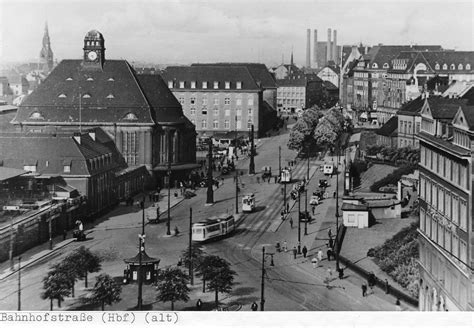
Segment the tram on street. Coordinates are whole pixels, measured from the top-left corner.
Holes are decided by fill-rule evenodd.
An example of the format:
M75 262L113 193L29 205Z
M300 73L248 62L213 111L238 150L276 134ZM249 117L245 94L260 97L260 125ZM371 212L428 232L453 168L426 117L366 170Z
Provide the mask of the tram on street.
M193 224L192 229L192 241L203 242L217 239L222 238L230 234L235 231L235 220L233 214L224 214L212 217L208 219L203 220Z
M245 212L253 212L255 209L255 196L252 192L252 194L244 195L242 199L242 211Z
M292 178L292 174L291 169L285 167L281 170L281 174L280 181L283 183L287 183L291 182Z

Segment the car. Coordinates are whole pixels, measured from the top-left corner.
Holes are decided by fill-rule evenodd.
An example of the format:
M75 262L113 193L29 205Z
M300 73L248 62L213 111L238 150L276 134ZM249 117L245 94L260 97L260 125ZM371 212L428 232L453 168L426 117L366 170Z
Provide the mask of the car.
M325 194L324 190L320 190L313 192L313 196L317 196L319 199L320 200L324 199L324 192Z
M309 203L311 205L318 205L320 201L320 197L318 196L313 195L313 197L312 195Z
M312 217L308 211L304 211L299 213L299 218L300 222L311 222L313 218Z
M323 179L319 180L319 187L322 188L327 188L329 185L327 180L326 179Z
M202 188L204 188L208 186L208 180L206 179L204 179L200 181L199 186ZM214 185L218 185L219 181L215 179L213 179L213 183Z

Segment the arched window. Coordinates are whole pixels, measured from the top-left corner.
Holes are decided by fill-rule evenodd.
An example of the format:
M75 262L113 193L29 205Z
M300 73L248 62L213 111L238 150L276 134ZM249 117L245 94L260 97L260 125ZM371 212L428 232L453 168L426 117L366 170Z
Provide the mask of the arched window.
M110 94L105 98L109 99L113 99L114 97L114 95L112 94Z
M58 98L66 98L66 95L64 93L60 93L62 94L58 95Z
M250 119L248 119L247 128L250 129L251 129L251 128L253 124L252 120Z
M70 77L69 77L65 80L67 81L71 81L74 80Z
M455 70L455 65L453 64L450 65L450 70Z
M91 95L87 93L86 93L81 97L86 98L91 98Z
M389 64L388 63L384 63L383 66L384 69L388 69L389 68Z
M29 117L32 119L44 119L44 118L40 112L33 112Z
M107 81L115 81L114 78L110 77Z
M447 64L443 64L443 68L442 66L443 70L447 70L448 67Z
M136 115L133 113L127 113L124 118L126 120L136 120L138 119Z
M458 70L463 70L463 65L461 64L458 65Z
M372 65L372 69L373 68L377 69L378 67L379 66L375 63L373 63Z
M436 63L435 66L435 70L440 70L440 66L439 63Z
M470 70L471 69L471 65L470 64L466 64L466 70Z
M203 129L207 129L207 120L202 120L201 123L201 128Z
M91 77L87 78L87 81L93 81L95 80Z

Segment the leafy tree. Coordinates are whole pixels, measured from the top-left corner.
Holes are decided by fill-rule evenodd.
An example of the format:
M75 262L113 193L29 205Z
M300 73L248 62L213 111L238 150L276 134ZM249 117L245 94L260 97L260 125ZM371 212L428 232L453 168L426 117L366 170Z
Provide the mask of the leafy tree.
M209 273L208 280L208 289L215 292L215 297L216 309L218 306L218 293L229 293L232 289L235 274L237 273L230 268L230 264L224 259L217 257L213 261L214 265Z
M43 278L43 287L44 291L41 295L42 299L50 299L50 311L54 310L53 309L53 300L57 299L58 303L58 307L61 307L61 303L65 298L71 294L71 279L66 272L56 265L53 269L48 272L47 276Z
M297 120L301 120L305 122L311 131L312 134L312 132L316 126L319 120L323 115L322 114L319 110L317 106L314 106L305 110L304 109L302 116Z
M295 124L291 130L289 135L288 148L294 150L298 150L299 152L303 146L303 142L305 139L307 135L311 133L311 129L309 128L307 123L302 120L299 119Z
M318 145L330 146L334 145L335 142L338 136L338 129L336 125L329 119L325 115L319 122L314 131L313 137Z
M101 274L96 277L96 281L94 286L92 290L92 297L90 298L91 302L96 303L100 303L102 311L104 311L105 304L110 305L114 303L119 302L121 299L120 295L122 290L121 286L108 274Z
M178 268L168 268L161 270L158 274L158 283L156 288L158 292L156 299L162 302L171 302L171 310L174 311L174 303L177 301L182 301L187 302L189 299L189 294L190 290L187 285L188 281L188 276L182 271Z
M69 256L69 260L76 263L75 267L78 278L84 278L85 282L86 289L88 285L87 277L89 273L97 272L101 270L101 261L99 256L93 253L88 249L82 246L72 252Z
M198 244L194 243L193 244L192 246L191 257L189 252L189 248L186 248L186 249L182 251L183 262L185 266L189 268L189 265L192 258L193 269L193 272L199 272L201 267L202 262L205 255L205 254L202 249Z

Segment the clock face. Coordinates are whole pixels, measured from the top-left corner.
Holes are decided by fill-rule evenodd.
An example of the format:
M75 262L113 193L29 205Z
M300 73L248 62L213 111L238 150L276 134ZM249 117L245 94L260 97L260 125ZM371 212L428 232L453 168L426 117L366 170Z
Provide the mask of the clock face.
M93 51L92 51L88 53L88 59L93 61L93 60L97 59L97 53Z

